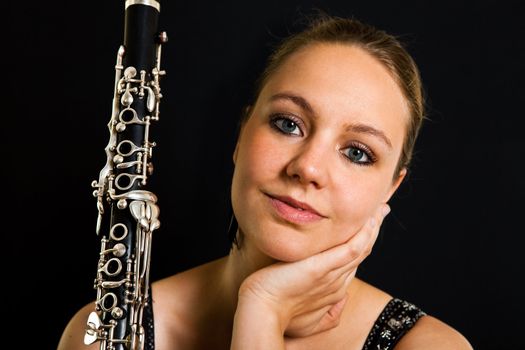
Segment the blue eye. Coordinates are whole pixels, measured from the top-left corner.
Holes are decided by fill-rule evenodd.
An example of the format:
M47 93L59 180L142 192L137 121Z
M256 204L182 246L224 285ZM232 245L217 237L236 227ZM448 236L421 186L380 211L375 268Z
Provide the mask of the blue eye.
M364 145L357 145L348 147L343 150L343 154L352 162L361 165L369 165L373 164L376 160L374 156L371 151L367 149Z
M280 132L287 134L299 136L302 136L303 134L299 126L298 122L294 121L291 117L283 116L281 115L271 119L271 125L275 128Z

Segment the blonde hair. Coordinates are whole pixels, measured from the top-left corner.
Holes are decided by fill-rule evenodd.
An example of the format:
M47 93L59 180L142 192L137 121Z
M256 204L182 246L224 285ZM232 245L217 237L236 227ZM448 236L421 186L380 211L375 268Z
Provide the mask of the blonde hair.
M370 25L351 18L342 18L321 13L314 17L310 18L306 29L282 40L268 59L265 69L256 81L252 101L244 110L238 127L238 131L250 116L251 108L255 103L261 91L271 77L292 54L310 45L322 43L333 43L353 45L362 49L383 64L388 70L400 88L406 100L409 110L409 119L400 157L392 178L396 180L402 169L408 169L411 161L416 140L424 118L424 93L419 71L412 57L396 37ZM237 222L232 209L232 214L228 234L233 244L239 248L243 238L237 236Z
M343 18L321 14L314 18L310 18L308 27L304 30L287 38L281 42L269 57L265 69L256 81L253 104L269 79L292 54L310 45L320 43L335 43L353 45L361 48L384 65L388 70L398 85L406 99L410 114L400 158L394 174L395 179L403 168L408 168L412 158L415 143L424 118L424 95L419 70L411 56L396 37L370 25L351 18ZM241 124L249 118L250 110L248 107L241 119Z

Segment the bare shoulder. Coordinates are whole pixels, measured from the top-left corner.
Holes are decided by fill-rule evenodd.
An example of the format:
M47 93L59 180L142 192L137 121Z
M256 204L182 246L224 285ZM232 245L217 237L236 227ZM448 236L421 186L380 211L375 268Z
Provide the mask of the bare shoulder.
M403 336L397 345L396 344L395 350L418 350L422 349L429 350L472 350L473 348L467 339L458 331L449 325L434 317L428 315L420 318L413 328Z
M208 285L212 279L210 276L216 269L217 264L221 264L219 260L204 264L162 279L155 281L152 285L152 302L154 318L155 338L156 347L162 349L169 349L173 348L182 349L187 348L189 343L193 337L200 336L195 334L196 325L199 324L199 311L205 308L206 301L210 300L210 296L205 293L213 287Z
M152 294L154 315L160 319L168 318L185 312L188 308L189 303L193 301L198 301L202 293L207 290L206 285L210 283L211 277L216 270L216 268L221 262L219 259L190 269L156 281L152 285Z
M401 339L396 346L394 350L472 350L473 348L466 338L458 331L449 325L438 319L429 315L425 315L419 319L416 323ZM355 326L356 322L364 325L361 336L362 340L367 336L373 324L388 302L392 299L391 295L363 281L356 279L358 290L358 294L361 306L356 313L360 318L351 324Z
M87 346L84 343L84 338L88 317L91 312L94 311L94 302L87 304L75 313L66 326L59 341L57 350L92 350L99 349L100 347L98 342Z

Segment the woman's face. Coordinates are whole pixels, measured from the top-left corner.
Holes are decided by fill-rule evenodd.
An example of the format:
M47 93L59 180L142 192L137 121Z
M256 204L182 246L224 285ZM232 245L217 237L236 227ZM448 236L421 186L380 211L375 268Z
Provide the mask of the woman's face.
M241 132L233 158L235 167L232 184L232 205L243 236L243 249L254 249L274 259L285 261L293 261L304 258L344 242L354 235L376 211L380 204L387 202L401 181L405 172L394 175L404 139L409 112L401 91L385 67L362 49L344 44L314 44L294 53L270 78L262 90Z

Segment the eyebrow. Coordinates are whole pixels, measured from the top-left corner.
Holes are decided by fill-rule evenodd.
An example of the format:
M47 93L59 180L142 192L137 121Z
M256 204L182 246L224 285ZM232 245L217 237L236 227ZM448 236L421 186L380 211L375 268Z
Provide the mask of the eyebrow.
M345 132L352 132L368 134L376 137L382 141L390 148L392 148L392 144L388 137L381 131L369 125L365 124L358 123L356 124L350 124L345 126ZM292 102L297 105L304 110L315 116L314 110L307 100L300 96L289 93L283 92L285 93L278 93L270 97L270 101L281 100L288 100Z
M272 102L276 100L282 100L280 99L288 100L292 102L308 112L315 115L315 113L312 107L308 102L307 100L300 96L288 93L278 93L274 95L273 94L270 98L271 103Z
M345 130L346 132L350 131L358 133L363 133L371 135L376 137L382 141L391 149L392 149L392 144L388 138L382 131L375 128L371 126L366 124L362 124L358 123L359 124L351 124L346 126Z

